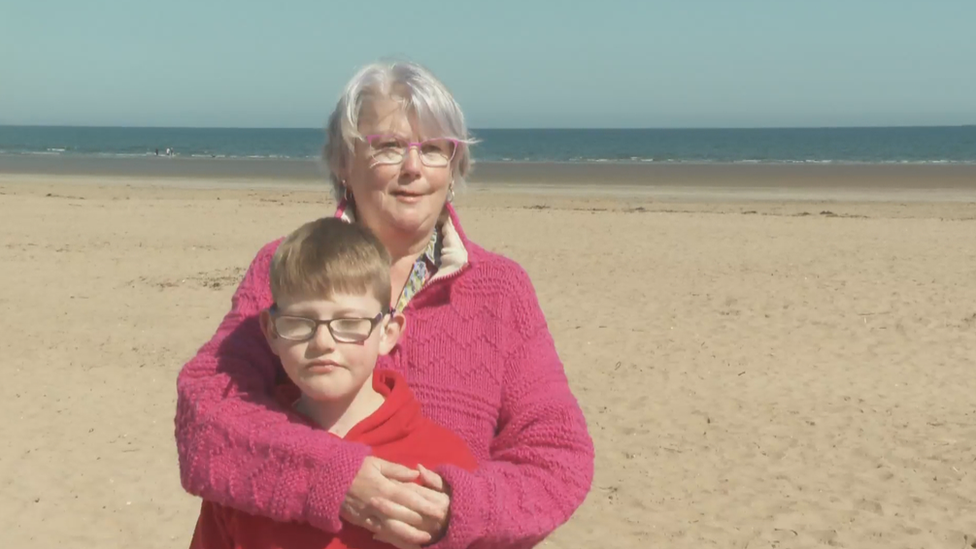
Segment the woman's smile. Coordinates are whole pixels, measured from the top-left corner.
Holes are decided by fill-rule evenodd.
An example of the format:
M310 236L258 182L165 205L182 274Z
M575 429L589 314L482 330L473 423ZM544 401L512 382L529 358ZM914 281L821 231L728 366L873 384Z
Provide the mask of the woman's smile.
M417 203L424 198L425 195L421 194L404 191L395 191L390 194L393 196L400 202L411 204Z

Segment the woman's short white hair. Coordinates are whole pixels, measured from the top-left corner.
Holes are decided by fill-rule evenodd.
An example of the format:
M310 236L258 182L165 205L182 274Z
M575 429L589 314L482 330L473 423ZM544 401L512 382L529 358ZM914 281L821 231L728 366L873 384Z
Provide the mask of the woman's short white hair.
M342 197L345 191L341 177L336 173L346 167L353 154L356 141L364 138L359 131L359 118L363 108L370 100L380 98L391 98L403 101L409 111L417 117L421 125L431 136L451 138L460 142L452 164L455 188L462 186L473 162L468 147L475 142L468 133L463 113L450 91L427 69L417 63L398 61L373 63L362 68L348 83L329 119L326 130L326 141L322 157L328 168L336 197Z

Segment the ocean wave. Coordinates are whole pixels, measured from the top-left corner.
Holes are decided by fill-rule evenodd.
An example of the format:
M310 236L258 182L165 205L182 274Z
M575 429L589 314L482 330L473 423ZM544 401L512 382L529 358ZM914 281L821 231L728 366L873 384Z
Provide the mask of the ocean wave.
M922 160L908 159L886 160L837 159L714 159L688 158L672 158L658 159L652 158L630 159L616 159L573 157L568 159L546 158L535 158L526 161L534 163L624 164L679 164L712 165L734 164L751 165L878 165L889 164L912 165L976 165L976 159L970 160L956 160L940 159ZM508 158L478 158L478 162L518 163L523 161Z
M966 165L976 165L976 158L969 159L935 158L924 159L910 158L881 158L875 159L853 158L758 158L754 157L738 158L718 157L712 158L669 156L650 156L628 155L617 158L606 156L589 156L577 154L561 157L554 155L532 155L476 156L475 161L485 163L569 163L592 164L730 164L757 165ZM153 150L135 152L129 151L81 151L67 147L49 147L30 150L7 147L0 150L0 156L39 156L73 158L176 158L200 160L217 159L235 159L252 161L273 160L318 160L318 155L292 155L279 153L259 154L193 151L180 152L167 156L161 153L157 156Z
M76 155L79 156L95 156L101 158L141 158L155 155L151 152L147 153L127 153L105 152L97 152L95 153L91 153Z
M7 152L4 154L17 155L43 156L59 156L62 154L59 152L51 152L46 150L44 151L15 151Z
M272 160L294 160L317 159L318 155L291 155L277 154L259 155L237 154L195 153L180 153L174 152L169 155L161 153L157 155L154 151L138 152L79 151L51 150L22 150L0 149L0 154L10 156L59 156L82 158L86 157L105 158L184 158L207 159L220 158L237 159Z

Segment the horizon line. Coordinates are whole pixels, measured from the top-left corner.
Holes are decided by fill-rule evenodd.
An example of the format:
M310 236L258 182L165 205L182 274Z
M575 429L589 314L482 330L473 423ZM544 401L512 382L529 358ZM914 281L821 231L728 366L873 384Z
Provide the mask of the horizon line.
M787 126L774 125L768 126L658 126L636 127L591 126L567 127L470 127L470 131L532 131L545 130L554 131L608 130L623 131L665 130L770 130L793 129L882 129L905 128L945 128L976 127L975 123L962 123L953 125L939 124L902 124L860 125L829 125L817 126L809 125ZM0 123L0 127L23 128L79 128L102 129L134 129L229 130L304 130L325 131L320 127L278 126L184 126L140 125L99 125L61 124L16 124Z

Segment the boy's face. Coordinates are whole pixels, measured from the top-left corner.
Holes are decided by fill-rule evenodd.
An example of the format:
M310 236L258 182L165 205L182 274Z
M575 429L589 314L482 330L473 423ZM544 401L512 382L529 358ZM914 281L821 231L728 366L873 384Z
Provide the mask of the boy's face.
M262 329L273 352L279 357L288 376L308 398L317 401L332 401L352 398L370 381L377 357L389 353L397 342L403 323L403 316L399 314L384 315L364 340L350 343L348 339L358 339L369 330L369 322L352 320L333 323L333 329L339 337L339 342L326 324L319 324L312 337L304 341L295 341L296 337L301 338L302 326L309 327L301 318L322 321L338 319L375 319L383 309L379 301L370 295L353 295L337 294L328 299L284 299L278 302L273 312L265 311L261 314Z

